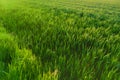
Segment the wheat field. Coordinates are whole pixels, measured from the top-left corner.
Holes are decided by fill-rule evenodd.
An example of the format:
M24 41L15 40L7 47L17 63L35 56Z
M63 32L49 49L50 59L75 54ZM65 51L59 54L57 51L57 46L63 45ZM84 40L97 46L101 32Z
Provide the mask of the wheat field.
M120 80L120 4L120 0L0 0L0 80Z

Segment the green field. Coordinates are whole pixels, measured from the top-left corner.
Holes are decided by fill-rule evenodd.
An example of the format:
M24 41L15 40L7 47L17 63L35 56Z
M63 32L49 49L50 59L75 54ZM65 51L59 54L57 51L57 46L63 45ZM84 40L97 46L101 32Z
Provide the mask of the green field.
M0 0L0 80L120 80L120 0Z

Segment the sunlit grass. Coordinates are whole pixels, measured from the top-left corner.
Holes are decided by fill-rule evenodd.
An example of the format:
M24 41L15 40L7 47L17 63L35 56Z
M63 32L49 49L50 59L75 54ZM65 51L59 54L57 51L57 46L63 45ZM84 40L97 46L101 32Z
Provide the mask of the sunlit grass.
M55 0L18 0L20 1L14 0L0 0L0 58L0 80L119 80L120 78L120 47L120 18L119 1L117 0L59 0L61 1Z
M0 0L0 4L1 8L8 9L14 8L13 9L19 6L22 6L20 5L21 1L22 0L18 1L20 0Z

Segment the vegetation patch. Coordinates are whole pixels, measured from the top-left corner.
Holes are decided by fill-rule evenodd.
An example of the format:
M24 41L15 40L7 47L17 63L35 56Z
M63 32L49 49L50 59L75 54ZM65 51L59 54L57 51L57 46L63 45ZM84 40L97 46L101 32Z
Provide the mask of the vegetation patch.
M0 28L0 79L3 80L100 80L119 80L120 70L120 31L119 33L120 27L120 17L118 1L113 1L113 0L104 2L100 1L92 1L94 0L86 1L88 0L82 1L77 0L73 1L64 0L58 1L51 0L51 2L47 0L44 1L40 0L41 1L35 0L37 1L29 0L31 1L25 0L20 1L21 6L14 7L9 8L0 4L2 7L0 10L4 13L0 13L0 19L1 23ZM98 4L102 4L99 7ZM8 3L3 3L6 4Z

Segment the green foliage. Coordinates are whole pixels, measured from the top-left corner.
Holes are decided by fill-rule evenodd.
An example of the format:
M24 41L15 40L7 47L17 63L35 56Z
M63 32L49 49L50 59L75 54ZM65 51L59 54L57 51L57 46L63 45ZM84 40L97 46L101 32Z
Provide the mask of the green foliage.
M4 13L0 13L0 19L1 23L0 32L0 75L1 79L6 80L115 80L119 80L120 70L120 31L119 33L120 27L120 19L117 1L113 3L97 1L91 1L84 0L86 1L81 1L75 0L74 2L66 0L64 1L55 1L51 2L46 0L37 2L39 0L34 1L30 0L31 1L24 0L23 2L21 1L21 8L7 9L0 9ZM101 7L96 5L101 4ZM109 4L106 6L103 4ZM27 7L23 6L27 4ZM44 2L48 2L47 4Z

